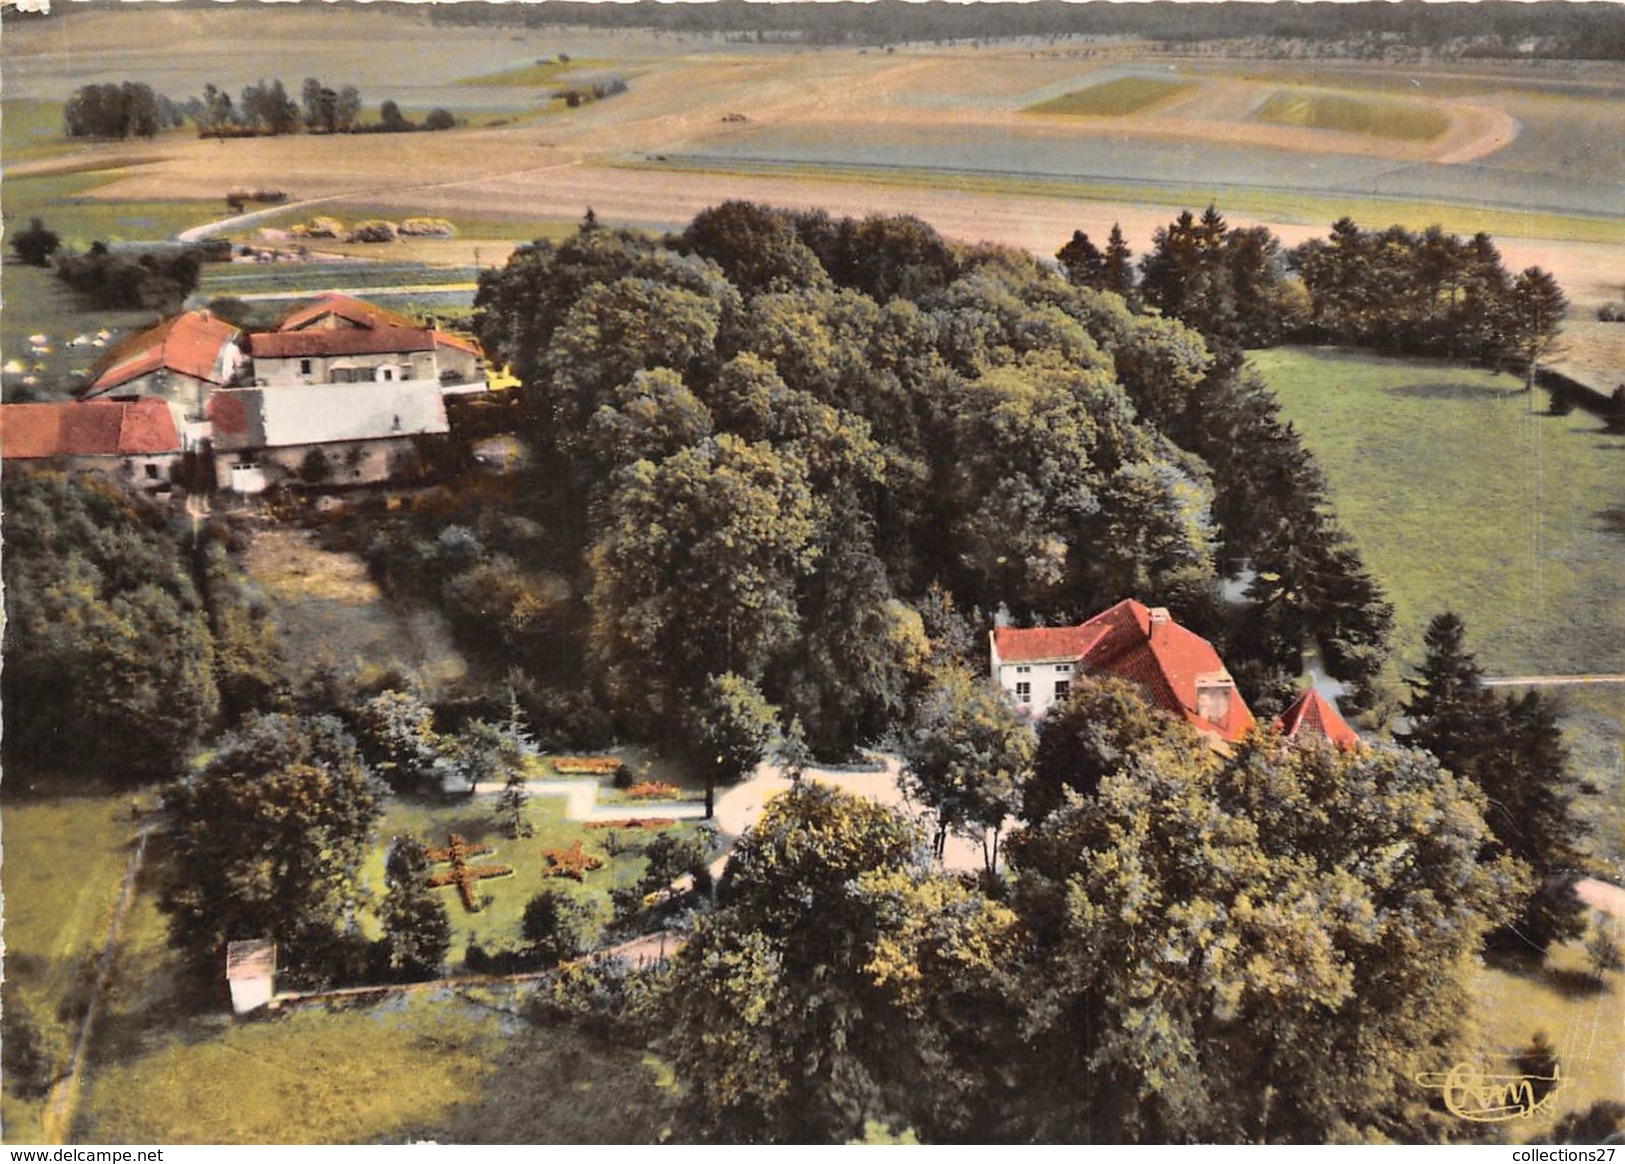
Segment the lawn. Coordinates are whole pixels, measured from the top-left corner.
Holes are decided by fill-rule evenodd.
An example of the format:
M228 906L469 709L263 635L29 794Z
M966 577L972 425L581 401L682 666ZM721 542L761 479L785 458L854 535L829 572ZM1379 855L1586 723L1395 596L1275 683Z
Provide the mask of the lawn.
M7 997L14 997L39 1028L45 1048L60 1070L67 1064L88 972L107 938L136 825L130 818L132 795L101 795L6 800L0 822L0 846L4 846L5 972ZM38 1141L41 1104L16 1099L7 1091L0 1099L0 1113L9 1143Z
M1421 103L1381 100L1322 91L1277 90L1266 99L1255 114L1257 121L1305 128L1329 130L1402 140L1430 141L1449 128L1449 116L1441 110Z
M1325 470L1337 513L1396 607L1394 677L1407 673L1422 657L1421 637L1431 616L1449 608L1462 616L1477 660L1489 675L1625 673L1625 592L1618 584L1625 557L1625 528L1614 515L1625 511L1625 438L1610 437L1588 413L1548 416L1544 391L1529 399L1516 379L1434 361L1405 361L1332 350L1274 349L1250 357ZM1621 837L1622 757L1625 753L1625 686L1546 688L1559 699L1575 777L1583 784L1576 811L1591 825L1589 844L1601 875L1617 880L1625 869L1625 838Z
M430 1140L443 1143L647 1143L662 1139L675 1106L676 1090L662 1064L647 1055L605 1044L568 1028L538 1029L509 1012L517 1005L516 992L491 992L486 997L447 990L393 997L371 1005L301 1008L260 1021L237 1022L220 1012L193 1018L125 1060L106 1063L87 1080L73 1143L398 1143Z
M1179 81L1137 76L1127 76L1087 87L1029 106L1024 112L1081 116L1125 116L1143 111L1194 88L1198 82Z
M514 868L514 875L480 881L476 891L490 899L479 913L468 912L453 886L441 890L452 926L453 942L447 966L458 969L470 943L477 942L486 948L517 944L524 909L530 898L545 888L560 889L596 908L601 925L611 920L609 889L633 886L645 870L641 847L663 830L593 829L566 819L563 796L532 794L525 810L534 835L518 840L509 839L497 826L493 794L470 800L435 801L391 800L378 831L379 843L369 857L364 872L368 888L380 897L384 890L384 860L392 837L409 834L429 846L444 846L450 833L457 832L470 841L488 843L493 850L472 863L506 865ZM586 873L580 885L566 877L542 877L544 848L568 848L579 838L585 852L603 860L603 867ZM660 817L661 802L627 805L626 817ZM672 831L691 830L695 825L680 823L667 828ZM613 856L609 847L618 843L626 847ZM381 932L369 918L368 933Z
M14 392L26 387L39 399L66 399L108 345L69 347L66 342L82 335L93 337L102 328L115 333L112 344L125 332L148 326L158 319L156 311L109 311L87 307L47 269L30 267L8 260L0 269L0 292L5 303L0 315L0 349L7 362L17 358L24 366L24 373L3 376L5 397L9 402ZM32 335L46 335L49 352L34 355L27 340ZM30 376L37 382L33 386L23 383Z

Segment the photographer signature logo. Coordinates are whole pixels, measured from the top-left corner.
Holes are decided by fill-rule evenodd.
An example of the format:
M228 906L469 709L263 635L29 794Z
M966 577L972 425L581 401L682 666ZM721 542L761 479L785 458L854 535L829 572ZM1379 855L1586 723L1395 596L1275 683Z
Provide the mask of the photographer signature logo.
M1563 1083L1560 1070L1554 1066L1551 1075L1519 1074L1492 1074L1472 1064L1461 1062L1446 1072L1424 1072L1415 1077L1418 1084L1441 1092L1444 1105L1451 1114L1471 1122L1494 1123L1531 1118L1546 1109Z

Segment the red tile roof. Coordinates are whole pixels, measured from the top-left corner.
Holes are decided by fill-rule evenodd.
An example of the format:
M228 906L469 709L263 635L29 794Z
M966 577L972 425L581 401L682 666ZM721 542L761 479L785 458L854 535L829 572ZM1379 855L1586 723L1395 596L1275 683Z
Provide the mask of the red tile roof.
M0 458L19 460L57 457L154 455L181 452L181 443L169 406L160 399L147 398L129 402L118 401L56 402L0 406Z
M436 345L458 349L483 358L483 350L477 342L457 335L436 329L432 333Z
M239 335L237 329L204 311L189 311L176 316L119 344L104 356L91 371L91 382L85 393L98 394L163 368L209 383L219 384L221 349Z
M389 354L432 350L435 342L433 333L423 328L380 327L331 329L321 328L252 334L249 341L252 355L257 358L324 357L367 354Z
M327 292L311 303L295 308L278 323L277 331L297 331L319 326L322 320L333 317L363 329L386 328L417 328L418 322L404 315L337 292Z
M1289 740L1324 742L1344 750L1356 749L1362 745L1361 739L1344 720L1333 705L1311 687L1305 690L1293 704L1274 721L1274 729Z
M1086 672L1114 674L1142 685L1155 705L1184 719L1197 729L1233 742L1242 738L1255 722L1210 642L1178 625L1163 610L1153 611L1129 598L1073 628L996 629L993 640L1001 662L1032 662L1044 660L1076 660ZM1199 713L1199 687L1222 686L1227 694L1227 709L1212 721Z

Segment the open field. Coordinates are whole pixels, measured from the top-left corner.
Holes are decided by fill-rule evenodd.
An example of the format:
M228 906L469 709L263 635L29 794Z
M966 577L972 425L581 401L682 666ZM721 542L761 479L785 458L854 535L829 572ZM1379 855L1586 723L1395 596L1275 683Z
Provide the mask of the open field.
M1336 93L1277 90L1266 99L1256 114L1258 120L1271 123L1408 140L1431 140L1444 132L1451 124L1448 115L1434 107L1416 103L1376 100Z
M306 199L342 195L358 204L482 218L574 221L591 205L605 222L669 229L726 196L855 212L914 212L957 239L1002 241L1050 253L1076 228L1104 231L1115 218L1148 224L1129 241L1143 250L1153 226L1212 197L1237 221L1319 228L1347 211L1367 223L1491 230L1514 261L1539 252L1579 305L1599 301L1625 246L1625 186L1616 159L1625 89L1616 68L1561 65L1516 68L1483 62L1384 69L1373 65L1203 61L1149 64L1167 75L1126 82L1152 60L1131 44L1097 50L1091 59L1033 43L901 47L894 53L731 44L712 38L504 29L428 28L424 14L396 9L270 12L239 8L139 14L102 10L9 27L3 54L10 100L59 101L79 82L130 76L183 96L211 79L233 88L259 76L321 75L355 81L369 103L390 95L407 108L479 109L467 128L439 134L201 142L176 134L161 140L163 160L129 170L93 194L97 199L190 200L237 183L274 183ZM632 90L611 100L536 118L536 87L459 82L550 78L559 53L631 76ZM1033 117L1022 110L1072 93L1125 95L1143 84L1191 86L1129 118ZM1305 87L1309 103L1299 125L1258 122L1256 108L1285 87ZM664 156L685 163L634 174L610 166ZM1356 125L1349 109L1376 113Z
M1085 88L1029 106L1026 111L1031 113L1078 116L1119 117L1143 111L1189 90L1195 86L1195 82L1172 81L1149 77L1122 77Z
M1249 356L1326 472L1337 513L1396 608L1395 643L1397 674L1406 674L1422 657L1421 637L1431 616L1452 609L1465 620L1469 646L1488 675L1613 673L1625 672L1625 593L1618 585L1625 535L1614 514L1625 512L1625 438L1607 435L1595 419L1578 410L1562 418L1545 414L1546 394L1537 389L1532 402L1515 379L1437 362L1394 360L1335 350L1279 349ZM1593 825L1589 844L1601 875L1617 881L1625 871L1625 846L1620 809L1625 788L1625 688L1564 689L1559 698L1576 778L1593 789L1579 799L1580 814Z

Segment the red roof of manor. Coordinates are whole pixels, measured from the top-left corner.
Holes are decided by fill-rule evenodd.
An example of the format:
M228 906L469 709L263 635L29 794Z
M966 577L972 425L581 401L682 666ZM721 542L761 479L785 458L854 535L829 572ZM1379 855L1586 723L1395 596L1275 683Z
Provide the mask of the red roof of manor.
M319 326L322 320L332 317L362 329L389 328L418 328L420 323L407 316L337 292L327 292L313 302L293 309L277 325L277 331L297 331Z
M1073 628L996 629L993 642L1001 662L1034 662L1044 660L1076 660L1086 672L1109 673L1141 684L1155 705L1183 719L1201 732L1213 733L1230 742L1240 740L1255 722L1213 646L1206 640L1179 625L1161 607L1155 611L1129 598ZM1210 686L1225 688L1224 712L1211 720L1200 714L1199 689Z
M92 370L88 394L101 393L142 376L164 368L210 383L222 383L218 377L221 349L239 335L238 329L204 311L188 311L164 321L156 326L118 344L102 358Z
M1325 742L1344 750L1351 750L1362 746L1362 740L1344 720L1333 705L1311 687L1307 689L1274 722L1275 729L1288 739L1296 741L1314 741Z
M484 356L483 349L476 341L441 330L435 329L432 333L434 341L437 345L461 350L480 357Z
M435 340L432 332L422 328L380 327L374 328L311 329L262 333L254 333L249 340L252 355L257 358L322 357L367 354L385 354L433 350Z
M134 401L71 401L0 406L0 459L32 459L58 457L150 455L181 452L181 443L170 408L162 399L146 398Z

